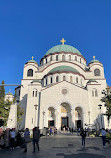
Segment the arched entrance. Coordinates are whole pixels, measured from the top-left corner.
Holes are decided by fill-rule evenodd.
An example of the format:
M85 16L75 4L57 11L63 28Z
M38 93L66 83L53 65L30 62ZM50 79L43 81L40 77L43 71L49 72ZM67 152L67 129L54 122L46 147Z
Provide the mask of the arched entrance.
M53 107L49 107L48 110L48 127L52 127L55 126L55 109Z
M83 124L82 119L83 121L82 116L82 109L80 107L76 107L75 110L75 126L76 128L80 128L83 127Z
M63 103L62 103L60 107L61 117L61 130L65 129L66 130L69 128L71 128L72 121L71 114L71 109L69 104L65 102Z

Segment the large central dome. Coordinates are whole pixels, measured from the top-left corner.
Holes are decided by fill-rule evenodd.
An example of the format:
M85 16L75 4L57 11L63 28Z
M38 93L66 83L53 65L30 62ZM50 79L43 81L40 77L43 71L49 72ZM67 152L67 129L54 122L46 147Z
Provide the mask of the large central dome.
M82 55L77 49L72 46L68 45L58 45L56 46L55 46L50 49L46 52L46 55L55 53L56 52L71 52L75 54Z

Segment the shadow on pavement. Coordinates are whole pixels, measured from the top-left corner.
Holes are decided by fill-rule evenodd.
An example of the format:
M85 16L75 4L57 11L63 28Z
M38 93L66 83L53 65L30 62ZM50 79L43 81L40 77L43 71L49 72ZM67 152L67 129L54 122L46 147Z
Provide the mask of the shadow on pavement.
M83 148L76 151L82 151L90 149L93 149L97 151L102 149L99 148L97 147L87 147Z
M105 156L96 154L85 153L81 153L69 155L65 155L64 153L59 153L55 155L58 156L64 156L64 158L107 158Z

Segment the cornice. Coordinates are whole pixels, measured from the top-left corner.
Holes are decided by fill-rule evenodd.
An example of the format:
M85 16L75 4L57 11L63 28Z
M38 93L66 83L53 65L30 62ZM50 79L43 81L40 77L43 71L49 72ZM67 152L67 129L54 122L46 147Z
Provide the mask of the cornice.
M77 54L79 53L66 52L57 52L50 54L46 55L42 58L41 58L40 62L47 57L51 55L60 54L64 54L62 53L67 54L76 55L81 57L82 58L87 62L85 58L81 55Z

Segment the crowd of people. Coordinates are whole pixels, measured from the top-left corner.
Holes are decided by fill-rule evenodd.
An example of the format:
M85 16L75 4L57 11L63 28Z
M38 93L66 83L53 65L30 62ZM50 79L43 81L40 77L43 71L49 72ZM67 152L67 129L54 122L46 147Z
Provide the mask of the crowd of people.
M8 148L12 150L17 147L20 146L18 147L24 148L24 152L27 152L27 142L28 144L31 140L30 139L30 132L28 128L27 128L23 131L24 130L20 131L17 132L15 128L10 129L8 128L5 130L0 129L0 148L2 149L6 149ZM39 152L39 145L40 135L40 131L38 127L34 127L32 132L33 134L32 133L33 137L32 135L33 148L33 152L35 152L35 146L36 144Z
M17 132L15 128L11 129L7 129L3 131L0 127L0 147L1 149L5 149L10 148L12 150L18 146L24 148L24 152L27 152L27 143L31 142L30 135L31 137L29 129L27 128L23 131L19 131ZM39 145L40 135L40 131L38 127L34 127L32 133L33 150L34 153L35 151L35 145L37 146L38 152L39 150ZM87 134L89 131L89 130L81 128L80 128L76 130L77 134L77 135L81 136L82 143L81 143L83 147L85 147L85 143L86 137L87 136L89 135ZM106 145L107 140L106 139L106 135L108 132L111 136L111 130L105 130L103 127L100 133L102 138L103 147L107 146ZM54 134L57 134L57 129L55 127L51 127L49 128L48 129L46 135L49 135L54 136ZM75 132L73 128L68 129L66 130L73 134L73 132Z

